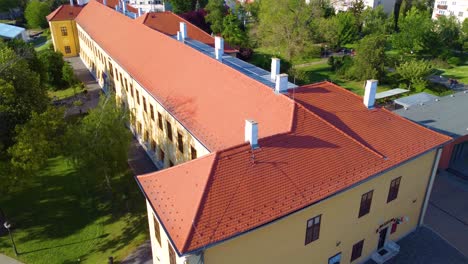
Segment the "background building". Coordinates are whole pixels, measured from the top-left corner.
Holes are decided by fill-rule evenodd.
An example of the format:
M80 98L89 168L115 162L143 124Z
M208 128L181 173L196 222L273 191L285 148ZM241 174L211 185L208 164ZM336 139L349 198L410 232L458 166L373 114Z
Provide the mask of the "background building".
M365 7L366 6L370 8L375 8L380 5L382 5L385 12L385 13L389 14L393 11L395 6L396 0L364 0ZM340 11L347 11L353 4L356 0L330 0L330 2L337 12Z
M29 40L26 29L12 25L1 23L0 24L0 38L7 40L17 39L21 39L25 41L25 42Z
M434 4L433 15L432 13L432 18L435 19L438 17L443 15L448 16L454 16L461 22L463 22L467 17L468 19L468 0L458 0L454 1L450 0L443 0L445 1L436 0Z

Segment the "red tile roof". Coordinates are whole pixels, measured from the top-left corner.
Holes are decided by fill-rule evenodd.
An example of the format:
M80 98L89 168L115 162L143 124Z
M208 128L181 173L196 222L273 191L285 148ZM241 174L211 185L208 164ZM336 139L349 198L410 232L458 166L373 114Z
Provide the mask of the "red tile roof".
M183 18L171 12L155 12L151 13L146 13L136 20L142 23L151 28L168 35L172 36L176 35L180 28L180 22L185 22L187 26L187 33L189 38L194 39L201 42L213 47L215 46L215 42L214 38L209 34L191 23ZM225 43L225 53L232 53L237 52L237 50L229 46L229 44Z
M107 0L107 6L113 9L115 9L116 6L119 5L120 0ZM126 4L126 6L127 10L133 13L138 14L138 9L131 6L132 5ZM103 0L97 0L98 2L102 4L103 2Z
M61 5L55 10L46 17L48 21L57 21L72 20L76 18L81 11L83 7L79 6Z
M183 125L203 144L211 151L223 149L244 142L244 123L247 118L253 119L262 124L260 131L261 138L290 130L294 106L293 102L285 97L275 95L269 87L206 55L182 43L131 19L100 4L95 1L91 0L76 19L77 23L116 61L175 116L179 122ZM119 30L109 30L109 24L114 28Z
M260 148L253 151L247 143L210 154L200 161L196 160L179 165L175 168L137 177L140 185L179 252L186 253L229 238L263 225L308 206L362 181L449 141L450 138L424 128L381 108L370 110L364 107L361 97L331 83L323 82L298 88L288 96L296 100L291 131L259 139ZM184 210L188 205L177 196L183 196L185 201L192 201L190 205L199 204L196 214ZM200 186L205 182L204 191L200 193ZM192 177L191 182L187 183L188 174ZM203 174L203 170L209 172L209 176ZM262 130L262 122L258 128Z

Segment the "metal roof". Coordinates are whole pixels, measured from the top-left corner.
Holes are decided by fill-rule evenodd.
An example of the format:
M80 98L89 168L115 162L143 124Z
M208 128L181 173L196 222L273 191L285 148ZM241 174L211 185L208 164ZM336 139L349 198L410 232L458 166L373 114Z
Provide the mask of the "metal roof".
M11 39L15 38L22 33L22 32L26 30L23 28L7 24L1 23L0 24L0 37L8 38Z
M380 99L389 97L401 94L408 92L409 92L409 90L400 88L397 88L393 89L382 92L376 94L376 99Z
M424 104L429 102L434 101L440 97L423 92L420 93L416 94L394 100L395 103L402 106L406 108L409 108L416 105Z
M436 100L420 105L416 105L407 109L401 109L394 111L396 113L408 119L418 123L431 129L450 136L456 138L463 136L468 135L468 95L467 90L463 92L459 92L453 95L442 97L437 101Z
M223 63L252 78L274 89L275 87L275 80L271 79L270 72L263 69L254 65L234 57L227 55L223 55ZM186 38L185 43L191 47L211 57L215 57L215 48L194 39ZM298 86L293 83L288 82L288 89L295 88ZM177 38L174 35L173 38Z

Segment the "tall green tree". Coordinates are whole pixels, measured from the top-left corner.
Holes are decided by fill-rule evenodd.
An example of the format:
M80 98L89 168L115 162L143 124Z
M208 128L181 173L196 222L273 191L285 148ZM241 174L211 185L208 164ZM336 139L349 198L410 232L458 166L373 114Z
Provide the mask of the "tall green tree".
M224 17L226 13L226 8L224 4L224 0L208 0L208 2L205 8L207 12L207 14L205 18L207 22L211 24L210 28L214 34L219 34L223 32L224 27L223 23Z
M385 52L385 48L386 40L384 35L376 34L378 35L369 35L360 40L356 48L356 55L354 59L353 65L348 75L358 80L375 79L379 80L383 77L385 73L385 69L384 64L386 59Z
M173 12L179 14L185 13L190 11L194 10L193 1L185 0L169 0L170 3L172 7Z
M66 138L68 146L66 155L81 172L86 173L96 176L98 180L102 180L109 189L112 189L112 178L126 171L128 152L131 141L131 134L125 125L128 120L128 115L123 109L116 105L115 96L112 94L106 97L102 95L98 107L90 111L88 115L81 120L78 124L69 127Z
M460 41L463 49L465 52L468 51L468 18L466 18L463 22L461 26L461 37Z
M459 48L459 41L461 32L461 28L460 24L455 16L441 16L437 18L436 23L435 30L438 35L440 39L440 43L444 45L448 49L454 49Z
M396 68L396 72L402 81L406 84L408 88L412 90L416 90L421 87L425 87L427 83L426 78L431 74L432 68L430 64L423 60L411 60L401 64Z
M428 12L417 10L419 9L413 7L404 17L400 17L398 23L400 31L396 34L392 35L392 39L393 47L405 53L412 52L419 52L430 51L432 47L439 44L436 35L434 35L434 23L431 18L431 16Z
M42 2L38 0L31 0L27 5L25 10L24 13L27 23L30 28L46 28L48 24L46 18L46 16L50 13L51 9L49 3L45 1L43 2Z
M322 10L318 1L310 1L309 5L303 0L286 0L282 1L272 0L263 0L260 2L259 17L259 21L257 30L259 42L262 46L271 47L284 52L283 56L288 59L299 54L312 45L313 41L314 31L313 23L314 19L322 17Z
M393 22L389 18L385 12L382 5L380 5L375 8L369 8L365 9L362 15L363 19L363 24L362 33L367 34L365 35L372 34L386 34L390 33L393 29Z
M38 54L38 58L47 70L46 72L47 82L53 90L62 88L67 84L62 80L63 74L63 70L64 64L63 55L59 52L57 52L51 49L47 49L42 51Z
M11 163L13 167L24 172L36 172L43 168L49 158L54 157L60 153L63 145L63 138L66 128L66 124L64 120L64 110L51 107L49 107L46 111L40 114L33 112L31 118L23 125L17 126L16 130L15 143L8 151L11 156Z
M247 42L247 36L246 32L242 29L242 25L238 18L235 14L229 13L223 20L223 28L222 35L225 40L230 44L238 47L240 46L244 46Z
M366 8L366 6L363 0L354 0L351 4L351 5L348 11L352 13L354 18L354 21L359 32L361 32L363 23L363 13Z

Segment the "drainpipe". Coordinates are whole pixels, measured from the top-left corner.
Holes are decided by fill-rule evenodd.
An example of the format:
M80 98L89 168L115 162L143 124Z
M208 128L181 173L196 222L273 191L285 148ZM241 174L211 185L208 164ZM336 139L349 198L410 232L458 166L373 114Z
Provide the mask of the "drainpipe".
M430 195L432 191L433 185L437 172L438 166L440 159L442 151L442 148L438 148L436 154L436 156L434 162L432 166L431 176L430 177L425 195L425 197L420 216L418 226L422 226L424 222L424 218L427 208L429 201Z

